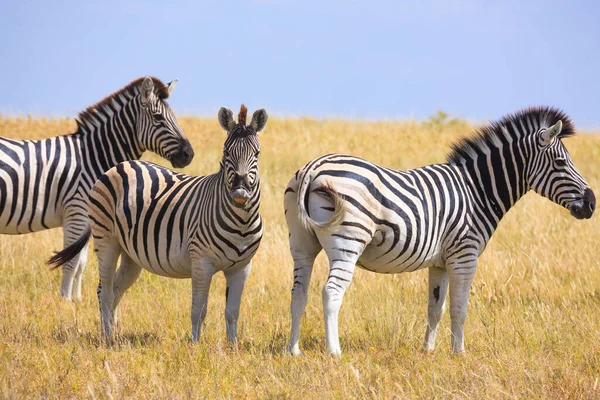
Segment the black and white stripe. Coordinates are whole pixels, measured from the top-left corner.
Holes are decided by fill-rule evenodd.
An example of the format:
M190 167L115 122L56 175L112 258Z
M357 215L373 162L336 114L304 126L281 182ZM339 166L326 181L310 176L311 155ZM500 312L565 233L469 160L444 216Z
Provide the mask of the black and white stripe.
M308 287L315 257L323 249L328 256L330 271L323 293L327 346L331 353L340 354L337 319L343 296L353 277L355 265L373 272L397 273L429 268L429 289L428 324L424 347L430 351L434 347L437 327L443 312L447 292L450 287L450 310L452 329L452 351L459 352L464 350L463 330L469 293L479 257L502 218L530 188L568 209L575 218L590 218L595 208L594 194L576 169L561 139L574 133L573 123L562 112L549 108L534 108L504 118L481 129L476 136L455 145L447 163L403 171L391 170L352 156L330 154L313 160L295 174L285 192L285 213L290 235L290 248L294 261L294 280L291 305L292 329L288 351L298 354L300 320L306 305Z
M224 107L219 111L219 121L228 134L224 147L220 171L212 175L200 177L181 174L151 163L135 161L122 163L107 171L98 181L92 190L89 208L95 250L99 261L100 286L98 291L104 333L110 337L116 318L116 309L124 293L137 279L142 269L167 277L192 279L192 340L198 340L202 322L205 316L210 285L213 273L223 271L227 280L226 307L227 336L232 342L236 340L237 325L242 291L251 269L251 260L258 248L262 237L262 223L259 212L260 188L258 169L259 144L257 134L267 123L267 113L263 110L256 111L250 124L246 126L246 110L243 105L236 124L232 112ZM52 262L62 264L79 251L79 246L89 238L89 230L79 241L53 258ZM116 267L120 255L122 260L117 272Z
M87 214L87 201L92 186L101 174L123 160L138 159L146 149L156 152L178 166L188 165L193 155L190 144L179 127L172 111L165 100L174 87L177 80L165 85L156 78L146 77L135 81L79 114L76 133L40 140L20 140L0 138L0 234L23 234L63 226L65 248L73 243L86 229L89 224ZM74 280L76 281L75 297L81 298L81 278L87 256L87 248L83 247L81 256L64 266L61 294L68 299L72 296Z

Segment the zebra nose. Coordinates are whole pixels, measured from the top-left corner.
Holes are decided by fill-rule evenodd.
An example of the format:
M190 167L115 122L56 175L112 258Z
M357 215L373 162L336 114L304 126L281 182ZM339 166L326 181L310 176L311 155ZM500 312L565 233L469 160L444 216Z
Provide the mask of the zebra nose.
M234 179L232 187L235 188L244 187L248 188L249 187L249 183L248 174L246 173L240 174L236 173L234 177Z
M178 146L171 159L172 164L176 168L182 168L190 164L194 156L194 152L190 142L186 139L183 140L181 140Z
M595 196L592 190L589 187L585 189L583 199L584 197L584 202L592 214L595 210Z

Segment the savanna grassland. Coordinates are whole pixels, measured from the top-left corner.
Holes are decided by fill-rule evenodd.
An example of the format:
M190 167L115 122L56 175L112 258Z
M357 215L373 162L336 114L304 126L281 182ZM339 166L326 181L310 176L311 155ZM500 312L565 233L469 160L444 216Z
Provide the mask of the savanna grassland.
M328 273L324 256L318 256L301 333L302 357L294 358L284 354L290 326L289 306L293 272L282 206L282 194L291 175L308 160L329 152L347 152L392 168L405 169L443 161L451 143L474 129L466 123L432 119L428 122L357 122L353 121L271 118L260 138L262 145L260 164L265 234L242 298L238 348L232 348L226 343L224 318L225 286L222 274L213 278L208 313L199 344L189 345L191 281L162 278L145 272L122 301L117 343L109 348L101 342L96 294L97 264L92 253L84 277L84 301L70 304L59 297L60 271L49 271L44 262L53 251L62 248L61 229L20 236L0 236L0 391L2 397L101 398L326 398L413 398L598 398L600 394L600 217L578 222L565 210L532 192L506 215L481 259L472 289L466 327L466 355L451 356L449 314L442 319L437 349L429 355L420 351L426 325L426 271L397 275L378 275L358 269L345 297L340 316L341 360L326 354L320 292ZM182 117L179 121L196 149L196 158L184 172L203 175L217 172L225 135L215 118ZM600 190L600 134L589 133L564 140L578 168L598 194ZM34 139L71 132L75 128L72 120L20 119L0 118L0 136ZM155 155L146 154L144 159L166 164Z

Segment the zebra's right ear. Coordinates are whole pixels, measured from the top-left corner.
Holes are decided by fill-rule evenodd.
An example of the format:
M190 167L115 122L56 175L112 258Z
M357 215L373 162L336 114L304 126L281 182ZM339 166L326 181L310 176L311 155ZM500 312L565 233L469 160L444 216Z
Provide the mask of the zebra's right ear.
M145 77L141 85L141 90L140 88L141 95L141 99L143 104L146 104L149 100L153 92L154 88L154 84L152 78L148 77Z
M235 122L233 118L233 114L231 110L225 107L223 107L219 110L218 115L218 119L222 128L228 132L230 132L233 128L235 126Z

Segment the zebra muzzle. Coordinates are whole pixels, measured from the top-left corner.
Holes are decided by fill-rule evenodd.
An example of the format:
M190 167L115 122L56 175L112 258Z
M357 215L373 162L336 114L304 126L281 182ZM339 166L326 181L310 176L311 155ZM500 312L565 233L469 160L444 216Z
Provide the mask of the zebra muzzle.
M570 211L571 215L578 219L589 219L593 214L595 210L596 201L595 196L593 192L590 188L586 188L582 199L577 201L573 202L570 207Z
M246 203L250 196L250 194L246 189L242 188L238 188L231 191L231 197L235 205L240 207L246 204Z

